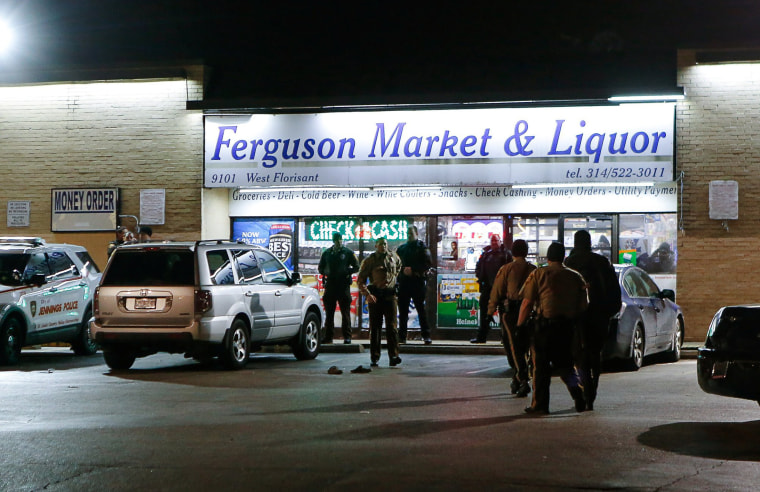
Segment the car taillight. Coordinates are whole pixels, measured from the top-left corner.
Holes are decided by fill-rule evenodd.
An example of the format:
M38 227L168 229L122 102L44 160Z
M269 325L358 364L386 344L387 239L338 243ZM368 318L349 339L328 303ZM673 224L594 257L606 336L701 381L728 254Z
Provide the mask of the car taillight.
M204 313L211 309L212 305L212 295L210 291L200 290L196 290L195 293L195 309L194 307L196 313Z
M94 316L99 316L99 288L98 286L95 290L93 298L93 312Z

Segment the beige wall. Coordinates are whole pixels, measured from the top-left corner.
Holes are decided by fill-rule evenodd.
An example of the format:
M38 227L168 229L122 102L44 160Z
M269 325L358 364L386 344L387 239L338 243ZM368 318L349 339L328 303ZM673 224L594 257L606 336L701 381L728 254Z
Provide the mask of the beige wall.
M0 169L1 174L0 205L4 213L8 200L31 200L30 227L8 228L5 220L0 220L0 235L40 236L51 242L69 242L87 246L98 264L104 266L106 247L114 233L77 233L53 234L51 230L51 189L69 187L118 187L121 191L121 214L138 215L140 189L162 188L166 190L165 225L152 225L156 239L201 239L201 206L203 130L201 112L186 110L187 98L202 98L202 71L194 71L198 79L175 79L64 83L6 86L0 87ZM128 218L123 224L134 230L135 222Z
M683 229L679 234L678 253L678 300L684 311L686 323L686 340L703 341L712 316L722 305L760 302L760 256L759 252L760 240L760 64L745 64L695 65L693 52L679 52L678 84L684 87L686 98L677 105L677 167L684 173L683 188ZM723 227L721 221L709 219L709 182L713 180L736 180L739 184L739 220L728 221L728 231Z

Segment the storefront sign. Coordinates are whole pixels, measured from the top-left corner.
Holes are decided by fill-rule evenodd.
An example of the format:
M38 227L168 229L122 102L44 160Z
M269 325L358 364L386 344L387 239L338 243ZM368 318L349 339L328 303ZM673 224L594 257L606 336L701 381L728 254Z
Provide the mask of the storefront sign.
M352 186L447 184L451 185L669 181L673 180L674 128L674 103L605 106L436 110L301 114L209 115L205 117L205 187L217 187Z
M597 213L676 212L678 186L673 182L648 185L583 185L567 187L553 186L534 188L488 187L412 187L396 189L331 190L249 191L230 190L230 217L270 216L344 216L347 210L356 215L376 215L380 213L394 216L407 215L411 210L416 214L444 215L491 214L495 211L508 214L577 213ZM315 234L323 234L331 227L339 228L338 232L345 232L347 224L324 224L313 230ZM400 230L398 223L395 228Z
M53 189L51 193L51 228L53 232L78 231L113 231L116 226L119 194L117 188L74 188L70 189Z
M400 240L404 242L407 238L407 229L410 222L406 219L383 219L364 222L360 223L350 219L315 219L306 221L306 239L310 241L331 241L333 233L337 232L341 234L344 241L363 239L373 240L379 237L383 237L391 241Z

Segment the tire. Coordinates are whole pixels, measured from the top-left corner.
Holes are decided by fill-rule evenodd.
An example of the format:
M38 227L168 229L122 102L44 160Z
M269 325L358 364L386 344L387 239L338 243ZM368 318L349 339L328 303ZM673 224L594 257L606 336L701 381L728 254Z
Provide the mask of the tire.
M134 354L128 351L116 349L114 350L104 350L103 354L105 362L110 369L115 370L128 370L133 364L136 358Z
M0 328L0 365L14 365L19 363L23 341L23 327L17 318L11 316Z
M96 342L90 338L90 332L89 321L91 316L91 312L87 312L82 323L80 331L75 340L71 341L72 348L75 354L79 356L93 355L97 352L98 346Z
M225 338L220 358L223 364L226 368L235 370L244 368L248 361L250 353L250 339L247 325L242 319L235 319L232 324Z
M668 362L678 362L681 357L681 351L684 331L683 322L681 318L677 318L676 323L676 328L673 337L671 350L668 353Z
M294 356L299 360L310 360L316 358L319 352L320 346L320 339L321 323L319 318L314 312L309 312L306 316L300 330L293 348Z
M632 371L636 371L642 367L644 355L644 334L640 324L635 326L631 342L631 358L628 360L627 365L628 369Z

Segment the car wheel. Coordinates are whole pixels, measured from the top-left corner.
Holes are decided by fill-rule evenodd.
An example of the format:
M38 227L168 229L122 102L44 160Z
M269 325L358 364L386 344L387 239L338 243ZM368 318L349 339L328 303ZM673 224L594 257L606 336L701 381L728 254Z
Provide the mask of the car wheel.
M90 329L89 322L91 315L88 311L83 320L80 331L76 339L71 343L74 354L82 356L87 355L92 355L96 353L98 349L97 343L90 338Z
M110 369L115 370L127 370L132 366L136 358L134 354L125 350L104 350L103 354L105 362Z
M250 353L250 345L248 331L245 321L236 318L233 322L227 334L221 357L222 363L229 369L242 369L247 364Z
M681 356L681 352L684 328L683 327L683 321L679 317L676 322L675 332L673 336L672 345L671 349L668 353L668 360L671 362L676 362L680 360Z
M320 346L320 333L321 325L319 317L314 312L308 312L305 318L294 347L293 353L298 360L308 360L313 359L318 355Z
M0 329L0 364L7 365L14 365L19 362L22 345L22 327L17 318L10 317L3 325Z
M643 364L644 352L644 333L640 325L637 325L634 329L633 335L631 341L631 357L628 362L628 368L634 371L638 370Z

